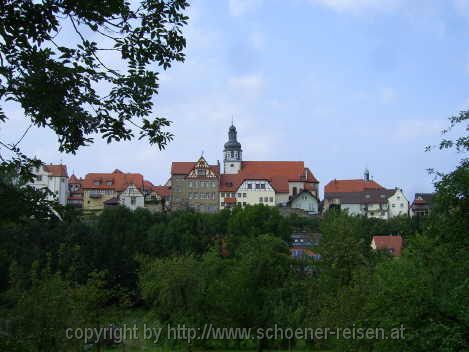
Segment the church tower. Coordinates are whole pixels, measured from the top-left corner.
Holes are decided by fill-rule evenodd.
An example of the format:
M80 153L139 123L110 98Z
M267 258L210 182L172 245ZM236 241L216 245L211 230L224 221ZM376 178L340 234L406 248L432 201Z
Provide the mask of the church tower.
M242 153L241 144L237 140L237 134L236 127L232 124L229 129L228 134L229 139L224 145L224 174L236 174L240 171L242 162Z

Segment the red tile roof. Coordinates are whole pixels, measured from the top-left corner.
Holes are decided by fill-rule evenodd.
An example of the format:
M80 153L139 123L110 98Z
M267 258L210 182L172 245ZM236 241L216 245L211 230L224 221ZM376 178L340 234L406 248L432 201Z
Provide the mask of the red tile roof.
M147 190L152 190L154 186L150 181L146 180L143 181L144 189Z
M186 175L190 173L190 171L194 169L196 162L172 162L171 169L171 174L174 175ZM220 167L217 165L209 165L210 169L217 175L221 174L220 173Z
M386 249L390 249L392 250L391 254L394 256L400 256L401 254L402 249L403 245L403 240L401 236L390 236L376 235L378 236L373 236L372 241L375 243L376 249L381 250Z
M326 193L349 192L361 192L370 189L385 189L381 185L376 182L372 180L368 181L361 179L353 179L351 180L333 180L328 183L325 187L324 191Z
M144 180L142 175L138 173L124 173L117 169L112 173L90 173L86 175L82 182L82 189L113 189L116 191L121 192L125 190L130 184L134 184L138 189L141 189L143 184ZM100 184L96 184L97 181Z
M68 180L68 183L71 184L79 184L81 182L73 173Z
M66 165L60 164L55 165L51 164L47 164L49 165L44 165L44 170L49 173L53 176L60 177L68 177Z
M289 193L289 182L297 182L316 183L320 182L314 176L309 169L304 167L304 162L300 161L243 161L241 171L237 174L222 174L220 182L220 191L225 192L235 192L245 180L268 180L277 193ZM310 185L306 187L313 188Z
M160 196L160 197L165 198L170 196L171 192L171 188L167 186L153 186L152 190Z

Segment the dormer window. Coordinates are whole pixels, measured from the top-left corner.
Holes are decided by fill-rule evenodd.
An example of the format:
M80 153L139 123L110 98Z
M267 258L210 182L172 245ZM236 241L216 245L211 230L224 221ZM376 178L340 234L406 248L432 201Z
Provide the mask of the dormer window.
M204 169L197 169L197 175L200 176L205 176L206 174L206 170Z
M94 183L94 185L98 186L102 183L98 180L95 180Z
M108 181L106 182L107 186L112 186L112 181Z

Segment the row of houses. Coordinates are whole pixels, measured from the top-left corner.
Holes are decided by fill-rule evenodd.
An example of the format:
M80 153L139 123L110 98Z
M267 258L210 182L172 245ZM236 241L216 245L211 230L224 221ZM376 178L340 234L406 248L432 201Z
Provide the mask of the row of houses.
M190 209L202 212L213 212L237 206L241 207L258 204L278 207L288 210L294 210L311 215L317 215L335 208L346 210L351 214L386 219L402 215L426 215L431 207L431 194L417 194L415 199L410 205L401 188L386 188L370 178L368 169L362 179L332 180L324 187L324 201L319 200L319 182L309 167L302 161L244 161L242 147L238 140L236 126L230 125L228 132L228 141L224 144L223 155L223 165L218 162L210 165L202 155L197 161L172 162L170 176L165 185L155 186L140 173L126 173L117 169L110 173L88 173L82 178L72 175L68 177L66 165L45 165L36 171L36 178L32 184L39 188L46 187L50 189L61 204L69 204L90 211L99 211L106 207L124 205L131 209L143 207L156 211Z

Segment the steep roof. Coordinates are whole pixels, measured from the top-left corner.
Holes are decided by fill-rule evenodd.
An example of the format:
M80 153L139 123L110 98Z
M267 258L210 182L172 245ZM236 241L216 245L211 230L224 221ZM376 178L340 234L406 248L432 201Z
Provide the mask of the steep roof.
M90 173L86 175L82 182L82 189L114 189L115 191L122 192L127 188L129 184L134 184L137 188L141 189L143 184L144 180L142 175L138 173L124 173L119 170L116 170L112 173Z
M435 195L435 193L415 193L414 202L412 203L421 205L426 204L431 204Z
M231 192L236 191L245 180L268 180L277 193L288 193L289 189L288 182L301 182L316 183L320 182L314 176L310 170L304 166L304 162L300 161L243 161L239 174L225 174L221 175L220 184L220 191L227 191Z
M68 182L70 184L79 184L80 182L80 180L73 174L69 177Z
M390 236L376 235L378 236L373 236L372 241L375 245L378 250L388 249L389 250L390 248L392 256L400 256L401 254L402 249L403 245L403 240L401 236Z
M365 190L374 189L384 189L384 187L379 184L375 181L371 180L370 181L366 181L362 179L338 180L335 179L331 181L325 186L324 191L325 193L338 192L360 192Z
M174 175L188 175L194 168L196 164L196 162L172 162L171 169L171 174ZM220 173L220 169L219 165L209 165L210 169L217 175L221 174Z
M49 173L53 176L58 177L68 177L66 165L60 164L55 164L57 165L51 164L47 164L43 165L45 171Z

